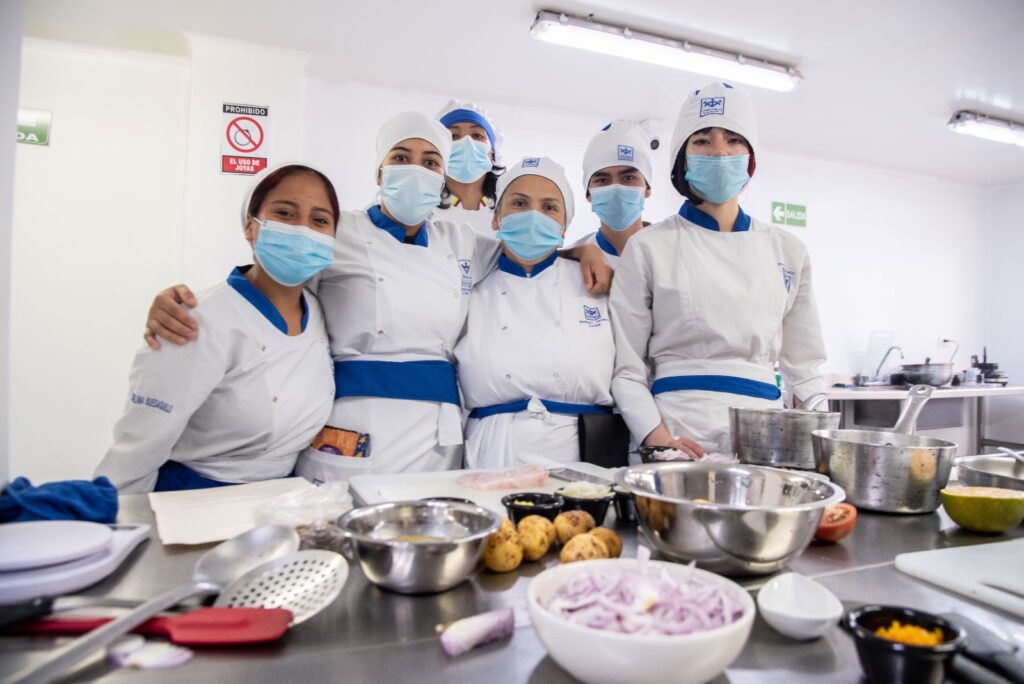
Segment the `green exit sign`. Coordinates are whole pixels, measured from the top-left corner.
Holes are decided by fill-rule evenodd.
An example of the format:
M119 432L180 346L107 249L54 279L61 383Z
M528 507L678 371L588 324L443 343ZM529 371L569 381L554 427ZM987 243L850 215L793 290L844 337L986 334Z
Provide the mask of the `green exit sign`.
M27 144L48 145L51 120L51 112L43 110L19 108L17 120L17 142Z
M773 201L771 211L772 223L781 225L785 225L801 227L806 227L806 219L807 213L806 206Z

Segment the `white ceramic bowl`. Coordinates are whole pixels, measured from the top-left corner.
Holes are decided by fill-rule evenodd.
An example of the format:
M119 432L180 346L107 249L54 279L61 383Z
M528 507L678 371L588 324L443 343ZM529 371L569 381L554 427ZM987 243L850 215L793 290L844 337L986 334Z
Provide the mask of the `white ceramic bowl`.
M578 562L549 568L531 580L527 592L529 614L541 641L553 659L574 677L589 684L692 684L705 682L717 676L739 655L748 640L756 609L750 595L735 583L716 574L674 563L661 561L647 561L650 565L675 577L685 577L692 571L703 580L721 585L733 594L742 607L742 616L731 624L704 632L671 636L638 636L603 631L573 624L544 607L573 574L583 571L616 568L624 569L637 568L636 559L609 559Z
M785 573L770 580L758 593L757 604L761 615L768 624L783 635L800 640L808 640L820 637L836 624L843 612L843 607L838 598L822 585L810 578L796 573Z

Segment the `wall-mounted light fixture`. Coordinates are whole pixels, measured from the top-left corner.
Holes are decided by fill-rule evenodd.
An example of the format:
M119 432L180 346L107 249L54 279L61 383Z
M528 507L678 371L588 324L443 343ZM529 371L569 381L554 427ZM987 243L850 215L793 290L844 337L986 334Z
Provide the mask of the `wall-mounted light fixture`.
M702 74L782 92L790 91L797 86L803 77L794 67L690 42L651 34L552 11L542 10L537 15L531 29L531 35L540 40Z
M989 140L1020 145L1024 147L1024 123L964 110L955 113L948 123L948 127L955 132L970 135Z

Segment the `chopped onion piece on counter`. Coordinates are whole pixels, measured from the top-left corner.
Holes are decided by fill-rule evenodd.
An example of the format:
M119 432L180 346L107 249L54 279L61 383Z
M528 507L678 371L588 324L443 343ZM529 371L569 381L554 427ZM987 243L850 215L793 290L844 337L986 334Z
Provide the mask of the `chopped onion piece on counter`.
M457 656L485 643L512 635L514 631L514 613L512 607L508 607L483 613L455 621L444 630L440 637L442 649L446 655L453 657Z
M148 670L153 669L167 669L179 666L189 661L194 654L190 649L163 642L147 641L137 635L130 635L113 643L107 652L107 658L110 663L119 667L124 667Z
M709 630L730 624L742 616L741 604L728 588L703 580L691 571L686 578L681 579L649 567L641 558L640 569L608 569L582 570L574 575L558 591L545 608L575 624L601 630L640 635L680 635Z

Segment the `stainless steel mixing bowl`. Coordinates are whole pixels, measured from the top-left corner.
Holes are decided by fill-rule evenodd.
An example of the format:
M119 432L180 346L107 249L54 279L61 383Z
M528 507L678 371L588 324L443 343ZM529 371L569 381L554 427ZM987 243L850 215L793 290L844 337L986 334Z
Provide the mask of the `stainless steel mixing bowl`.
M475 571L481 558L487 536L497 530L501 522L499 515L483 507L462 503L430 501L406 501L377 504L354 509L341 516L336 524L344 538L343 552L349 559L358 563L368 579L379 586L401 593L412 594L442 592L459 584Z
M992 455L978 455L955 458L954 463L958 470L958 481L965 485L994 487L1024 491L1024 464L1011 457Z
M751 465L690 462L669 462L638 465L621 470L616 475L616 483L633 494L642 530L659 551L673 559L696 562L701 568L730 575L769 574L785 566L803 551L810 541L827 506L842 501L846 496L840 487L805 474Z

